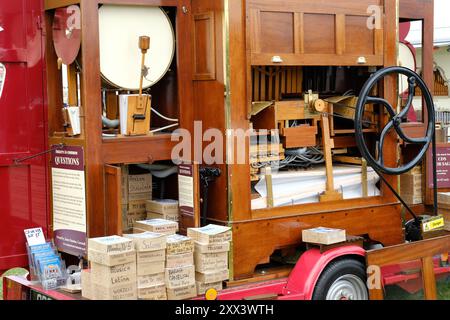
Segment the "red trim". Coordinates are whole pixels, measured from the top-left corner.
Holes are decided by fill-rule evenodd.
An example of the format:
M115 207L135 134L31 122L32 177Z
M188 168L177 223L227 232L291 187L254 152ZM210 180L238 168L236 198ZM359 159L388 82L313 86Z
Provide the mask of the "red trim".
M356 256L365 257L365 250L358 246L343 246L321 253L318 248L311 249L305 252L297 263L288 280L287 285L283 292L283 295L304 294L306 300L311 300L312 298L315 286L321 274L327 265L334 260L344 256Z
M23 278L15 276L10 276L5 278L9 279L9 280L19 284L23 287L25 287L45 295L55 300L77 300L64 294L60 292L51 290L45 290L41 287L33 284L27 280ZM6 297L7 290L6 285L6 281L4 281L4 296Z

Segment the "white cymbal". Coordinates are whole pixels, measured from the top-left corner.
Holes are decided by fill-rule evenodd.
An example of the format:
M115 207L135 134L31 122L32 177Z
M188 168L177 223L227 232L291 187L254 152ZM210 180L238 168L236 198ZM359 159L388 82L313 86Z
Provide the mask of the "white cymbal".
M157 83L167 72L172 62L175 50L175 38L172 25L166 13L160 7L127 6L103 5L99 10L100 57L100 67L103 78L114 87L131 90L138 90L141 72L141 52L138 46L140 36L150 36L150 48L146 54L145 64L149 69L149 73L144 80L143 87L147 88Z

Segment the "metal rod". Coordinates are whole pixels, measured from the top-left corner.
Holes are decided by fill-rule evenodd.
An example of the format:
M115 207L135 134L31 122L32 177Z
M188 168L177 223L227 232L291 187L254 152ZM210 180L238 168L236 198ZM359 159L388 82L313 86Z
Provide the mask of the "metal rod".
M414 218L418 223L419 221L419 220L417 216L412 210L409 206L401 197L397 192L392 186L377 169L378 168L372 167L373 170L378 174L380 178L388 187L391 191L397 198L408 211Z
M434 215L438 215L437 193L438 186L437 183L437 169L436 156L437 158L436 151L436 132L434 129L432 145L433 167L433 188L434 206L433 211Z
M26 157L18 159L14 159L14 163L16 164L20 164L22 162L47 154L56 150L62 149L64 146L65 148L65 144L61 143L62 144L59 144L54 148L38 153L31 156Z

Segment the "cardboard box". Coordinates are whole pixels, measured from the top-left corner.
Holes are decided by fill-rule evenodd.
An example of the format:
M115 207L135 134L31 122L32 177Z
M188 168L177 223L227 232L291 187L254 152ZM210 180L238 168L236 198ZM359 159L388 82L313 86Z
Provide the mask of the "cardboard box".
M141 263L137 264L137 275L139 276L152 275L160 273L163 273L165 270L165 261L154 261L156 262L151 262Z
M138 221L145 220L146 218L146 213L127 213L126 218L126 222L124 226L128 229L132 229L134 225L135 222Z
M162 214L151 212L147 212L146 214L146 218L149 219L163 219L175 222L179 222L179 215L178 211L176 214L170 214L168 213Z
M163 250L153 251L146 251L138 252L137 255L137 263L139 264L152 263L152 262L165 261L166 259L166 252L163 248Z
M149 275L137 276L137 284L138 288L145 288L159 286L163 285L165 288L165 274L163 271L162 273L154 274Z
M419 204L423 203L422 184L422 173L414 173L408 172L400 176L400 194L403 200L408 204Z
M166 268L175 268L194 265L194 260L193 253L184 253L186 254L168 255L166 257Z
M122 211L121 209L122 217L122 222L123 228L126 228L128 223L127 220L128 209L128 205L126 204L122 204Z
M166 251L167 255L172 255L189 253L193 253L194 251L194 241L189 237L184 236L180 235L172 235L167 237L167 246Z
M194 251L196 252L203 253L213 253L226 252L230 251L230 242L226 242L214 244L205 244L195 241L195 247Z
M321 244L327 245L332 244L338 243L346 241L346 234L345 230L327 228L319 227L320 228L308 229L302 231L302 241L306 243Z
M127 165L123 165L122 167L121 165L121 185L122 205L127 205L128 203L128 167Z
M188 228L187 235L194 240L204 244L213 244L227 242L231 241L232 237L231 228L223 226L215 225L211 224L201 228Z
M438 204L438 208L441 209L450 209L450 192L438 192L437 198Z
M167 236L163 234L159 233L147 232L136 234L125 234L124 237L132 240L134 243L136 251L140 252L153 251L165 250L166 246Z
M177 215L179 212L179 203L177 200L165 199L154 199L152 200L147 200L146 203L146 211L148 212L152 212L162 214L168 214Z
M225 270L208 272L204 273L196 272L195 279L196 277L196 281L203 283L214 283L224 281L229 279L229 270L227 269Z
M128 195L128 202L135 201L143 201L147 200L152 199L152 192L146 192L144 193L132 193Z
M129 201L128 206L128 214L146 214L146 201L148 200L135 200L133 201Z
M167 288L167 296L168 300L185 300L193 298L197 296L196 284L195 283L184 287L174 288Z
M195 269L194 265L190 265L192 266L187 266L176 268L165 269L165 279L167 288L175 288L184 287L190 285L195 284Z
M88 250L88 261L108 266L112 266L124 264L134 262L136 262L136 253L134 250L132 251L114 254L109 254L93 250Z
M82 293L82 297L87 299L92 300L94 296L93 293L93 287L91 279L91 273L89 269L83 269L81 272L81 281Z
M228 252L216 253L198 253L198 252L194 254L194 259L195 263L196 271L203 273L208 272L213 272L219 270L223 270L228 269Z
M218 281L220 282L205 284L206 283L196 282L197 294L198 295L203 295L210 289L216 289L214 290L219 291L223 290L223 285L222 281Z
M128 194L148 193L152 192L152 175L150 174L146 174L130 175L129 173L128 178Z
M103 252L109 254L113 254L134 251L134 246L133 242L129 239L117 236L107 236L109 237L92 238L88 239L88 250L94 250L99 252Z
M178 230L178 223L171 221L170 221L163 219L150 219L152 220L137 221L134 223L134 227L144 230L157 233L161 233L169 235L175 234Z
M138 299L143 300L167 300L167 296L166 287L163 283L162 285L158 285L150 287L140 288L138 288Z
M106 287L116 287L134 283L136 282L136 263L134 262L110 267L93 262L91 262L91 282L95 285L99 284Z
M138 234L142 233L149 232L149 231L143 229L137 228L133 226L132 230L133 234Z
M126 285L117 287L107 287L100 285L94 285L94 300L137 300L137 290L136 283Z

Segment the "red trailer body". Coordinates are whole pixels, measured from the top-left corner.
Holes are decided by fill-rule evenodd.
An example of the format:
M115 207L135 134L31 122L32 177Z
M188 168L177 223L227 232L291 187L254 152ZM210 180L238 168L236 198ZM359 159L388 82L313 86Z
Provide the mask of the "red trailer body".
M41 23L43 8L43 3L38 0L0 0L0 62L6 69L3 92L0 98L0 271L14 267L27 265L27 260L23 230L32 227L42 227L47 235L48 219L47 174L46 157L39 157L23 162L16 162L16 160L44 151L47 145L47 118L46 114L43 42L43 32Z

